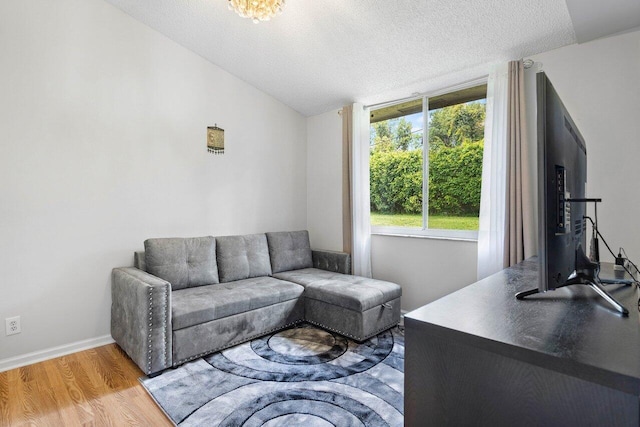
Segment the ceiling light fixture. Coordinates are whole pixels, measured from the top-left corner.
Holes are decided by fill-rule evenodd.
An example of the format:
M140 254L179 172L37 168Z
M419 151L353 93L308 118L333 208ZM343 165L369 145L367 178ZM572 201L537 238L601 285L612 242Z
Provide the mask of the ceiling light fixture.
M234 10L242 17L248 18L252 19L254 23L258 23L261 21L267 21L278 13L281 13L285 4L285 0L228 0L228 5L229 9Z

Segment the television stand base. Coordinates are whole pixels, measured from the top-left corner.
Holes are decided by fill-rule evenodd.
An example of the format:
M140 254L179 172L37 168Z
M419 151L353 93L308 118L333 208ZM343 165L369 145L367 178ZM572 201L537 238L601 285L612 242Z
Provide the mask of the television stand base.
M568 280L563 284L556 287L556 289L567 286L574 285L587 285L593 289L619 312L624 316L629 316L629 311L612 296L602 285L597 279L586 278L581 276L577 276ZM540 293L538 288L516 293L516 299L521 300L528 296Z

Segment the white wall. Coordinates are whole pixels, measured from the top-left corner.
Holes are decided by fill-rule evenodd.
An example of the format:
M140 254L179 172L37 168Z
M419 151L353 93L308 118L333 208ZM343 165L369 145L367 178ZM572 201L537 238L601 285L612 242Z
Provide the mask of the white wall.
M477 281L477 243L472 241L458 241L441 239L374 235L372 239L372 269L374 278L396 282L402 286L402 309L408 311L416 309L439 298Z
M307 209L308 227L312 247L316 249L324 249L342 251L343 247L342 232L342 119L335 109L326 113L308 118L307 123L307 188L308 196Z
M0 2L0 267L0 319L21 315L22 334L7 337L0 332L0 366L2 360L87 339L108 336L110 320L110 276L112 267L132 264L132 255L148 237L218 235L305 228L307 219L306 166L306 119L291 109L162 36L100 0L25 0ZM217 157L206 152L206 128L216 123L225 130L226 154Z
M587 148L587 196L600 197L604 200L598 207L599 229L615 252L621 246L625 248L630 258L637 264L640 260L640 228L637 223L640 212L640 201L636 188L640 180L640 30L620 35L569 46L534 56L535 66L526 73L528 119L530 123L535 123L535 72L541 69L547 74L585 140ZM601 241L600 246L601 260L614 261ZM536 144L535 125L529 126L529 139L531 144ZM589 206L589 215L594 213Z

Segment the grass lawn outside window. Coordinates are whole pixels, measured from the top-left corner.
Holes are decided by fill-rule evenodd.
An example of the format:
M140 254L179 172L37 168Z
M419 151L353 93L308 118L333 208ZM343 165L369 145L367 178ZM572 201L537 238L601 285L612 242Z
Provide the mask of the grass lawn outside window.
M429 228L434 229L461 230L478 230L479 224L479 217L451 216L430 215L428 219L429 223ZM371 226L388 226L399 227L422 228L422 214L387 214L371 212Z

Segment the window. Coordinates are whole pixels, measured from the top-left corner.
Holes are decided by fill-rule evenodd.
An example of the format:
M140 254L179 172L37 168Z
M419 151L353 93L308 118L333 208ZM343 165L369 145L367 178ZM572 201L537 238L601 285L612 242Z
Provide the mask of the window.
M370 118L370 164L371 218L372 232L380 234L424 235L428 236L477 239L481 185L483 144L486 109L486 83L475 86L435 95L422 97L372 110Z

